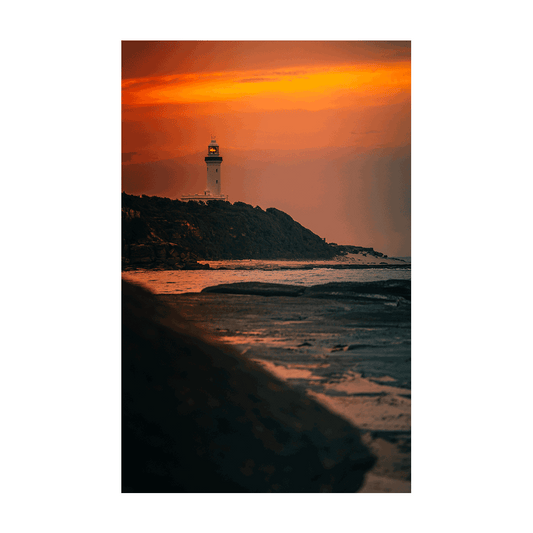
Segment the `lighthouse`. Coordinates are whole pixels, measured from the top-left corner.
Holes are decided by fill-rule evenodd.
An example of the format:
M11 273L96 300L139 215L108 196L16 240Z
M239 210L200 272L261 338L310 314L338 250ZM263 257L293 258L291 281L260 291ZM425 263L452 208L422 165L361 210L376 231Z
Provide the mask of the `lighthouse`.
M207 155L205 156L205 160L207 167L207 182L206 189L203 194L194 194L186 195L181 197L181 201L205 201L218 200L227 201L229 196L221 194L221 164L224 159L220 156L219 147L214 136L211 136L211 141L207 148Z
M213 137L208 147L207 156L204 158L207 165L207 190L214 196L220 196L221 192L221 163L223 159L220 155L219 150L219 146L216 141Z

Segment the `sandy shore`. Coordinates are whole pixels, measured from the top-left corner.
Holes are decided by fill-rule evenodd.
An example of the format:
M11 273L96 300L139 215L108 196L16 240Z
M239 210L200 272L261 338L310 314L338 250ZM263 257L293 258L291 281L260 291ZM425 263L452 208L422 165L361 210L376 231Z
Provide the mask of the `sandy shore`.
M378 462L367 476L361 492L410 492L411 460L410 301L405 299L359 300L355 298L321 298L235 294L191 293L178 295L162 295L165 301L179 307L182 313L221 341L229 344L295 389L306 394L363 431L363 440L378 458Z

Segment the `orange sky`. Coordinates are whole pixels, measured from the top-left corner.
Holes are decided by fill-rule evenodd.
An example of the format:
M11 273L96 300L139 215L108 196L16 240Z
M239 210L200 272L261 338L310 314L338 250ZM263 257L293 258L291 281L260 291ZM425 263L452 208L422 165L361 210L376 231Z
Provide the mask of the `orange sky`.
M205 163L203 159L211 134L215 134L223 160L221 172L223 193L228 194L231 202L241 201L266 208L276 207L330 242L368 246L390 255L410 255L410 42L123 42L122 80L123 126L123 190L132 194L145 194L177 198L183 194L204 192L205 186Z

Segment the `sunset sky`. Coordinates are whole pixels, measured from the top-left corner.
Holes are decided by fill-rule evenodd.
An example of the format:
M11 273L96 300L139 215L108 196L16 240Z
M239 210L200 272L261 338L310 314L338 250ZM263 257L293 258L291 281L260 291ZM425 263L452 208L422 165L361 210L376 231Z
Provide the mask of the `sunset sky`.
M410 256L411 208L411 42L361 42L253 41L231 42L188 41L182 42L123 41L122 47L122 189L128 193L178 198L183 194L203 192L206 185L205 154L212 135L216 136L223 159L221 170L222 192L229 195L230 202L240 201L264 208L277 207L329 242L367 246L392 256Z

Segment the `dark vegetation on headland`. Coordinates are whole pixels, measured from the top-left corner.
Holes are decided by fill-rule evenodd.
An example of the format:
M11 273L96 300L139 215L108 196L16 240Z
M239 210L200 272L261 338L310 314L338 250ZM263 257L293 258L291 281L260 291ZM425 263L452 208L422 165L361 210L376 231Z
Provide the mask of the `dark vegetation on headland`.
M166 198L143 196L139 197L122 193L122 259L123 269L142 268L167 269L180 269L209 268L197 263L198 260L282 259L325 260L354 251L365 251L379 257L384 255L369 248L331 244L301 225L284 212L274 208L263 209L240 202L234 203L215 201L205 203L183 202Z

